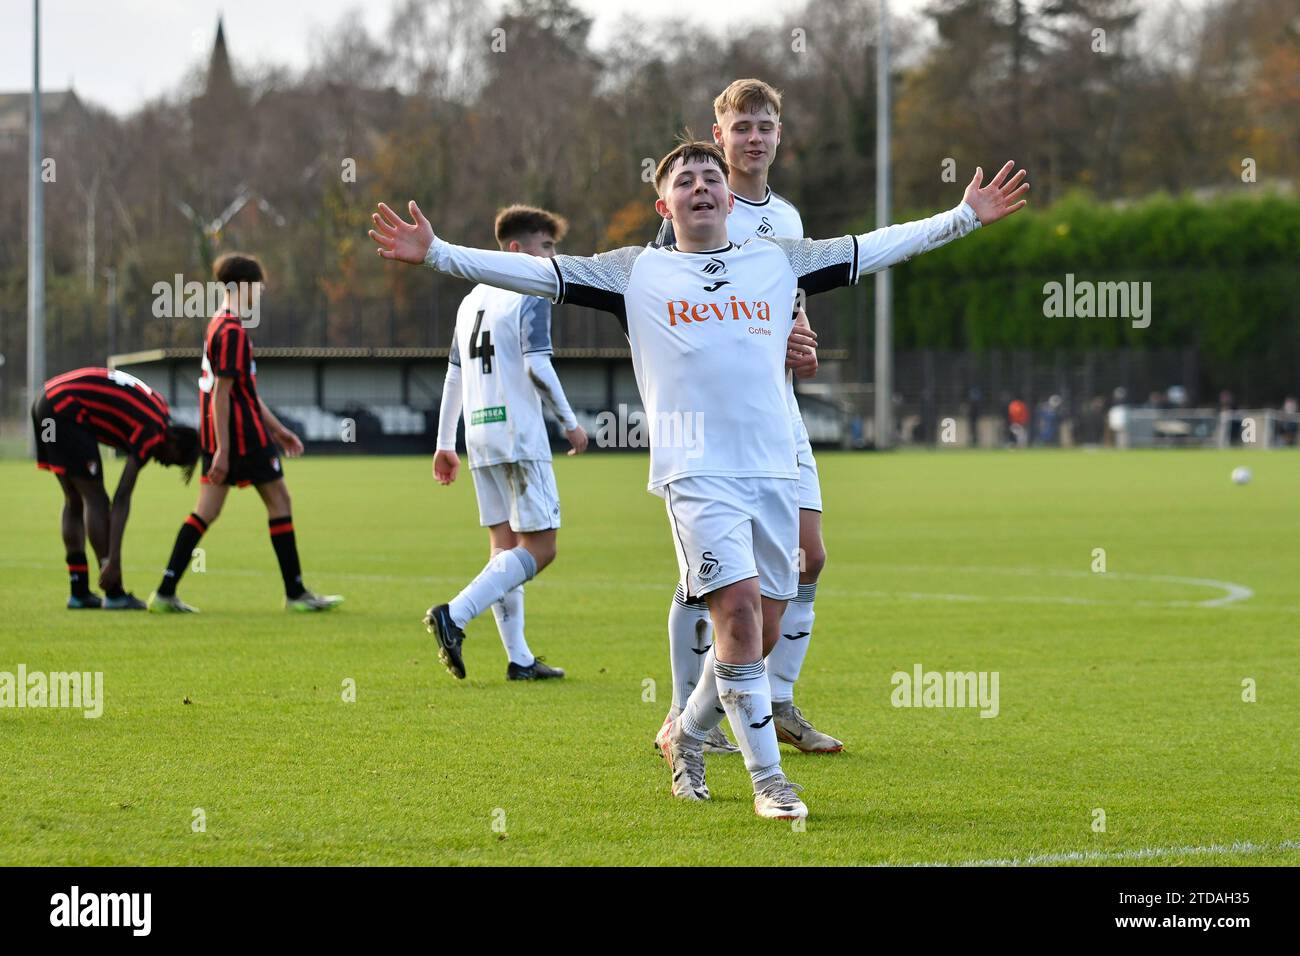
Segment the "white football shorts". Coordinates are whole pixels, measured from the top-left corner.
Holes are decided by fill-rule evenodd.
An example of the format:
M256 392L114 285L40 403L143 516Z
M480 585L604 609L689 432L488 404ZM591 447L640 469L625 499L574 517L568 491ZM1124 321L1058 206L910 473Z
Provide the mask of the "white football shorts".
M512 530L518 533L559 529L561 522L559 495L551 462L544 460L525 460L482 466L471 470L479 508L480 524L486 527L508 521Z
M786 601L796 596L798 583L799 508L797 480L792 479L757 477L688 476L670 482L663 491L683 588L688 599L699 597L730 584L757 576L762 596Z
M795 419L796 450L799 474L798 485L798 506L800 510L822 511L822 498L816 460L813 454L810 439L801 417Z

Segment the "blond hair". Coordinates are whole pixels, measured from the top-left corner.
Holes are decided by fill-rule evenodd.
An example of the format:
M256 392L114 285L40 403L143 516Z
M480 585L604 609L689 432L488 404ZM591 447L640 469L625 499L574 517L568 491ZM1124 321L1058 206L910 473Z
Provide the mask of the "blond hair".
M781 110L781 93L764 81L754 78L746 78L733 81L715 100L713 106L715 115L720 125L724 116L728 113L753 113L766 110L779 118Z

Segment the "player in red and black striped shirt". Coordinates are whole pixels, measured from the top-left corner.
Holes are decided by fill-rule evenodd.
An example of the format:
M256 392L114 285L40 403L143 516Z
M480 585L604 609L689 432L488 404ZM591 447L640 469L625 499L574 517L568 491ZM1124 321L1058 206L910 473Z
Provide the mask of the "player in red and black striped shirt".
M283 425L258 395L252 345L241 316L256 315L264 274L259 262L251 256L234 253L221 256L214 265L214 278L226 288L224 305L207 327L199 382L203 460L202 485L195 511L183 521L160 586L150 598L149 609L161 612L195 612L175 595L176 587L200 538L221 512L230 487L254 485L268 510L270 536L284 580L286 608L312 612L331 609L341 602L340 596L317 596L303 585L290 510L290 497L283 477L281 454L295 458L304 451L300 438Z
M146 605L122 589L121 550L132 495L139 470L151 460L182 467L186 482L191 477L199 456L199 439L196 430L171 423L169 407L162 395L137 378L120 371L91 367L73 370L48 380L32 409L38 467L56 474L64 493L62 528L72 592L68 600L68 608L141 609ZM102 443L126 451L126 462L110 508L103 480L103 466L98 446ZM99 582L107 594L103 600L91 591L85 550L87 533L100 564Z

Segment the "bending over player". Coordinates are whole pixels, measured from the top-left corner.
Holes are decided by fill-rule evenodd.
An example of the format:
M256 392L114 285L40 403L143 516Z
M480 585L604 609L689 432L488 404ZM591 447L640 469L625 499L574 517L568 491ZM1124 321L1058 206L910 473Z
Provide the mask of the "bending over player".
M194 429L173 424L165 398L144 382L124 372L94 367L74 370L48 380L32 409L38 467L56 474L64 494L62 532L71 587L67 608L143 609L146 605L122 587L122 546L134 488L140 470L151 460L180 468L187 484L199 459L199 436ZM126 451L126 461L110 507L104 485L99 443ZM100 565L99 582L105 593L103 600L91 591L85 549L87 533Z
M380 255L516 291L598 308L615 314L627 333L647 420L680 436L684 421L694 422L702 439L690 449L652 434L649 489L665 500L685 595L706 597L716 630L714 684L701 680L663 743L676 797L707 800L702 742L725 714L735 732L753 783L755 813L768 818L806 817L808 810L782 772L763 655L778 640L785 603L797 594L798 480L794 431L785 392L786 347L799 287L809 295L856 282L860 275L889 266L959 238L1022 207L1023 171L1011 178L1011 162L984 188L979 170L958 207L925 220L828 240L752 239L738 246L727 239L726 219L734 201L726 183L727 161L713 143L685 143L664 156L656 170L657 212L673 221L678 239L674 248L630 247L589 257L557 256L553 259L471 249L441 241L413 201L409 224L381 203L371 233Z
M508 680L560 678L565 674L532 655L524 634L524 583L556 559L560 506L541 400L545 400L561 424L572 447L569 454L582 454L588 442L568 403L551 362L551 302L480 283L459 306L443 393L433 474L442 485L452 484L460 470L455 440L462 409L466 411L466 446L482 525L488 529L490 556L487 566L451 602L430 608L424 622L439 641L439 658L456 679L466 677L461 648L467 623L490 605L508 658ZM550 259L568 226L562 217L544 210L518 205L501 210L494 225L500 249Z

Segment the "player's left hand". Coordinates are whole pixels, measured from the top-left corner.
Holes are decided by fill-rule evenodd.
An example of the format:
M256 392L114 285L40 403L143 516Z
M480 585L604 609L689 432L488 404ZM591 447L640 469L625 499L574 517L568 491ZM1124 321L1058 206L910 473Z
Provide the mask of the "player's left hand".
M119 565L109 559L101 565L99 576L99 584L102 590L109 591L115 591L121 584L121 570Z
M1009 159L985 187L981 185L983 175L982 168L978 167L962 198L975 212L982 225L986 226L1017 211L1026 205L1027 201L1021 197L1031 188L1026 180L1027 170L1018 170L1013 177L1011 172L1016 163Z
M585 431L580 425L576 425L574 429L566 431L566 436L571 445L571 449L566 453L570 456L582 454L586 449L588 445L588 437Z
M277 437L284 453L286 457L293 458L301 456L304 451L304 445L300 438L293 432L286 428Z
M800 378L809 378L815 375L818 367L818 361L816 352L817 334L809 325L805 312L801 307L787 341L786 368L790 369Z

